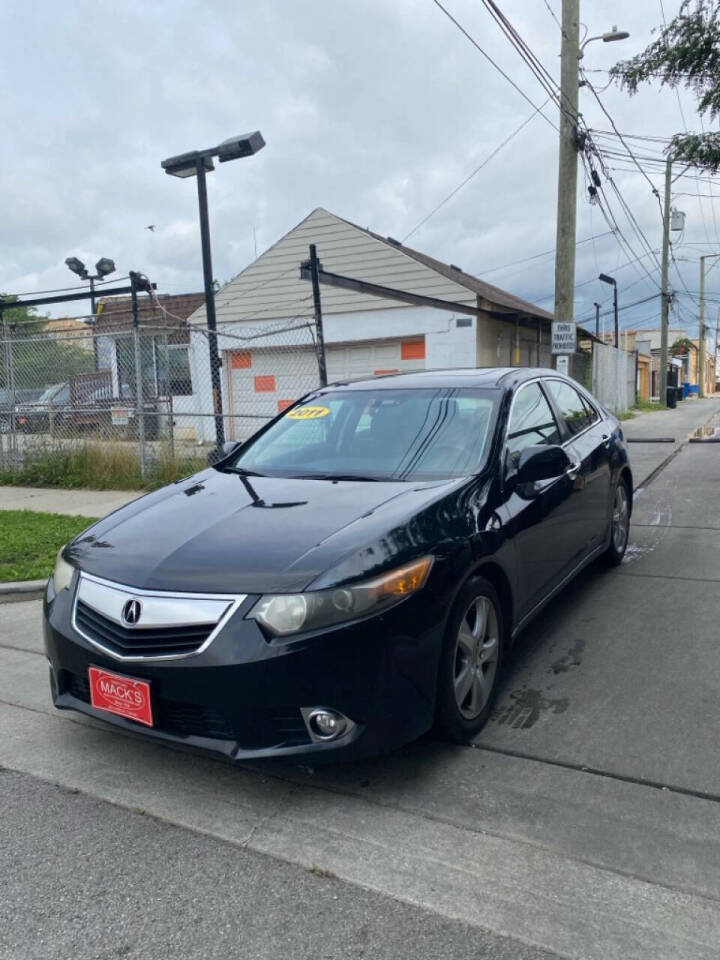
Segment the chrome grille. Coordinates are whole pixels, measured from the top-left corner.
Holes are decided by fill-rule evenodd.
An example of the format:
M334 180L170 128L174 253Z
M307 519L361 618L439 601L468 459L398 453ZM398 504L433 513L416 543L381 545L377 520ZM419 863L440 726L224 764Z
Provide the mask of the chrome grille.
M215 623L186 627L157 628L146 630L138 628L125 628L78 600L76 608L76 624L85 635L94 637L121 655L141 654L148 656L165 655L169 653L184 654L197 651L215 627Z
M168 659L191 656L204 650L231 615L244 600L246 596L187 594L139 590L82 573L79 580L73 612L73 626L82 636L99 649L120 660ZM131 623L123 614L131 604L134 615Z

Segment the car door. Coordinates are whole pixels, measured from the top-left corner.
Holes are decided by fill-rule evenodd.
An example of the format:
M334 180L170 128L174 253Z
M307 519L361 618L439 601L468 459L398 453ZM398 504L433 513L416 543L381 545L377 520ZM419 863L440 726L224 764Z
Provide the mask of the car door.
M572 472L533 485L532 491L518 486L513 477L522 451L530 446L561 444L566 438L539 380L520 385L512 401L505 432L503 458L503 512L506 527L515 549L517 576L517 593L520 619L530 612L564 577L578 548L575 541L576 533L569 524L574 506L575 478Z
M570 383L562 379L548 378L545 382L547 391L561 425L565 428L569 439L564 446L573 462L579 464L572 522L577 528L577 537L585 554L591 552L601 544L607 532L611 476L610 449L610 430L590 401Z

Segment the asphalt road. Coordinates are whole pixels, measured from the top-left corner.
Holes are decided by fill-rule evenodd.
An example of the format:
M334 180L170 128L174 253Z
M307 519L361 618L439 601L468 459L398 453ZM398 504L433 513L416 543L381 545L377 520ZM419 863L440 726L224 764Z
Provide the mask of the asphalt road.
M559 597L525 634L504 671L501 695L490 723L472 747L453 747L428 737L383 760L313 771L267 763L239 769L157 746L85 719L51 711L35 601L0 608L0 764L20 772L0 776L5 890L0 898L0 936L11 938L3 958L125 956L102 936L110 921L121 949L140 949L131 932L157 937L145 950L148 956L290 956L394 956L545 956L541 953L584 960L717 960L720 940L720 778L716 756L720 670L717 623L720 612L720 444L679 447L673 459L643 489L635 505L630 551L620 570L591 569ZM308 873L312 864L337 876L337 881ZM289 926L295 952L286 949Z
M173 825L19 774L0 771L3 841L0 847L0 956L5 960L136 960L171 958L214 960L344 960L348 958L447 960L551 960L558 956L484 931L295 865L291 865Z

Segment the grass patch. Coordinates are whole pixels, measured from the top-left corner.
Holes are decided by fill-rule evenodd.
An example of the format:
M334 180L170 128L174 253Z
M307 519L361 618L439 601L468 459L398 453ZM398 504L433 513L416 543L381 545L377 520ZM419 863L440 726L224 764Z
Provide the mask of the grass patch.
M191 456L182 457L165 455L149 463L145 479L140 474L137 449L117 444L88 444L66 448L46 448L26 453L23 464L0 469L0 484L73 488L136 490L153 490L207 467L207 458Z
M618 420L627 420L632 418L639 413L666 410L666 406L662 405L658 402L638 400L634 406L624 413L617 415Z
M0 510L0 582L41 579L48 577L53 569L57 552L63 545L91 524L96 518L20 510Z

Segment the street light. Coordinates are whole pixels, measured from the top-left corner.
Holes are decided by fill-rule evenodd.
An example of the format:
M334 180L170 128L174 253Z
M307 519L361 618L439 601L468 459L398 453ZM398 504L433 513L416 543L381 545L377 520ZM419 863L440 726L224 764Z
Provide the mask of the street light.
M587 44L596 40L601 40L605 43L618 41L626 39L630 37L629 32L617 29L617 25L613 25L612 30L589 38L584 41L579 50L578 59L582 59L584 55L584 50Z
M601 273L598 278L600 281L613 286L614 312L615 338L615 347L619 348L619 333L618 310L617 282L615 278L611 277L607 274Z
M620 360L619 337L618 304L617 283L616 279L606 274L601 273L598 278L600 281L613 286L614 319L615 335L616 363L616 412L620 412Z
M180 178L197 177L200 226L208 338L217 448L221 448L225 440L220 377L220 360L218 352L217 331L211 256L206 180L206 172L214 170L213 157L217 157L221 163L254 155L266 145L260 130L229 138L217 146L203 150L192 151L169 158L160 163L167 174Z
M76 257L67 257L65 263L69 269L83 280L89 280L91 296L91 312L94 317L96 309L94 292L96 291L94 285L96 280L101 280L108 275L116 270L115 264L113 260L104 257L99 259L95 266L97 273L94 275L90 275L84 263Z

